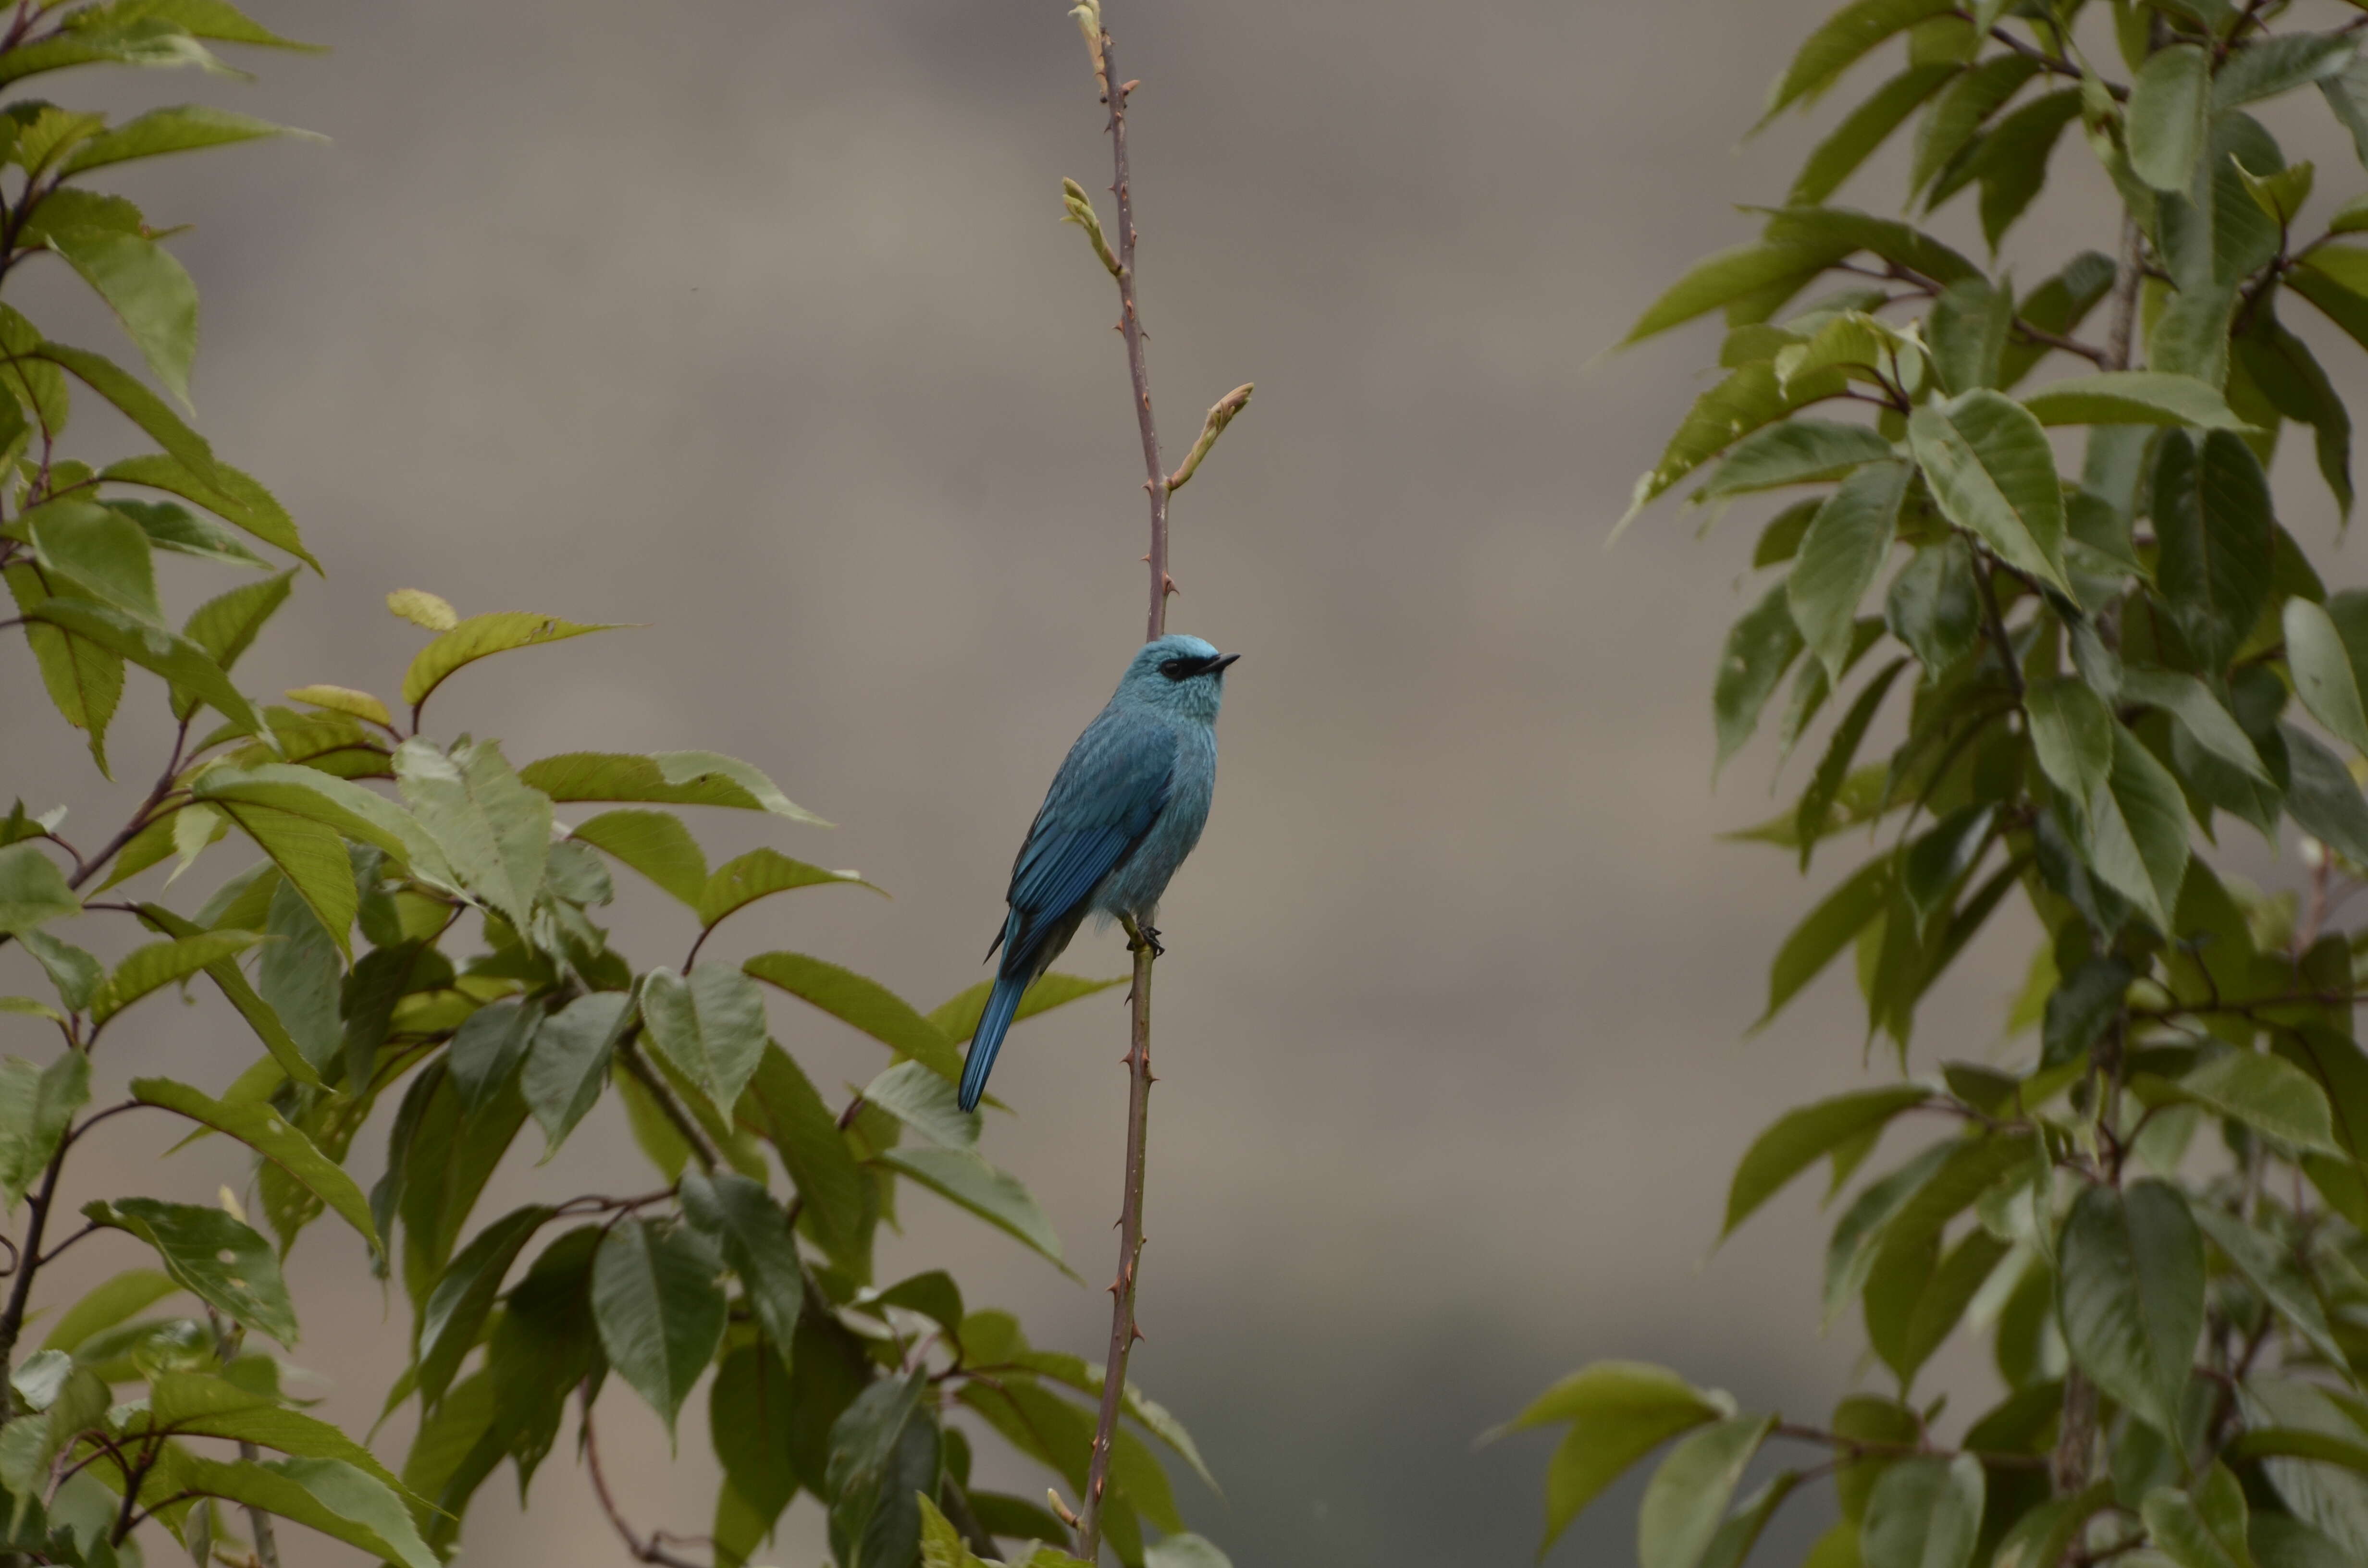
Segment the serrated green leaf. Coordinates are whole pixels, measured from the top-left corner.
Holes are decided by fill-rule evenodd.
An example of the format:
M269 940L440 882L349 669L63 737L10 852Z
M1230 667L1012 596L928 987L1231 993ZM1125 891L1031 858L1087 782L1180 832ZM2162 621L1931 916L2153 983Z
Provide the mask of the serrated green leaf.
M1739 1415L1720 1421L1682 1439L1664 1460L1646 1486L1638 1514L1638 1558L1641 1568L1697 1568L1711 1544L1747 1466L1775 1425L1775 1416Z
M648 1033L666 1057L719 1106L734 1105L754 1072L768 1042L762 994L749 976L731 965L712 962L694 966L686 977L663 968L652 971L643 981L640 1005Z
M134 1079L130 1086L133 1099L170 1110L240 1141L276 1165L350 1223L377 1252L384 1248L363 1193L341 1166L328 1158L308 1136L268 1104L232 1104L216 1100L189 1086L162 1078Z
M2108 1393L2162 1432L2176 1432L2178 1412L2203 1322L2204 1271L2201 1235L2180 1193L2161 1182L2145 1178L2122 1188L2089 1186L2077 1197L2059 1242L2060 1319L2074 1360Z
M195 284L180 263L160 245L142 235L98 229L75 229L50 233L47 246L64 259L112 312L157 379L186 404L188 401L188 380L198 343L198 301ZM77 159L94 144L85 142Z
M2110 371L2067 378L2024 395L2021 402L2043 426L2082 424L2138 424L2243 430L2246 424L2230 409L2219 389L2192 376L2148 371Z
M2261 464L2243 440L2229 431L2214 431L2198 440L2174 430L2161 437L2153 483L2153 512L2159 548L2157 581L2177 629L2207 673L2223 669L2258 619L2271 593L2275 540L2271 498Z
M591 1300L601 1340L617 1372L658 1412L671 1435L680 1404L711 1360L724 1328L727 1302L716 1280L722 1263L712 1245L697 1232L683 1226L666 1227L637 1217L621 1221L602 1239L593 1263Z
M533 646L620 627L616 624L577 623L533 612L504 611L472 616L438 636L416 654L406 672L401 690L402 700L416 712L443 681L467 665L499 653Z
M2184 192L2189 188L2205 145L2211 93L2210 61L2204 51L2191 43L2173 43L2150 54L2134 82L2125 118L2131 164L2140 178L2157 191Z
M905 1003L875 982L823 960L791 952L773 952L751 958L742 967L747 974L795 995L954 1082L960 1079L960 1058L946 1037Z
M1908 440L1941 508L1951 521L1976 535L2008 564L2068 591L2061 561L2066 511L2053 454L2038 421L2026 410L1996 392L1978 388L1942 403L1920 406L1908 420Z
M294 1342L298 1328L277 1259L268 1244L249 1227L220 1210L137 1197L85 1204L83 1214L95 1223L129 1232L154 1246L167 1272L191 1292L236 1321L289 1345Z
M1059 1238L1039 1205L1023 1185L969 1149L918 1146L883 1151L880 1161L1022 1242L1067 1273Z
M1787 603L1794 628L1804 643L1825 665L1830 680L1839 684L1850 649L1858 606L1880 572L1893 543L1910 471L1905 462L1884 461L1861 467L1848 477L1820 508L1804 538L1786 586Z
M116 1014L154 991L182 981L216 963L228 960L254 946L258 937L252 932L223 930L143 945L128 955L111 972L89 1008L94 1023L103 1025Z

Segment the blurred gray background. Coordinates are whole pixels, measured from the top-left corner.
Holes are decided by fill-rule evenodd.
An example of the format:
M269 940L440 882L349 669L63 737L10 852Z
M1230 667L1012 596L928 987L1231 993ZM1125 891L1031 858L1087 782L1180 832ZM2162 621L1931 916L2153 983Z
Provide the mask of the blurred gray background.
M1860 1078L1861 1026L1849 982L1830 975L1776 1028L1746 1041L1775 943L1848 855L1803 885L1782 853L1712 837L1772 811L1764 743L1712 788L1708 692L1722 632L1746 603L1750 515L1711 533L1666 507L1606 552L1606 534L1713 356L1714 329L1594 360L1680 267L1751 232L1732 203L1777 199L1814 134L1794 119L1743 143L1768 82L1824 0L1440 6L1407 0L1110 0L1121 74L1144 79L1132 113L1151 365L1171 462L1220 392L1254 379L1258 400L1175 507L1175 625L1235 650L1217 812L1166 911L1139 1380L1188 1420L1228 1490L1186 1510L1242 1567L1524 1563L1536 1543L1544 1437L1474 1451L1473 1437L1583 1360L1643 1357L1812 1418L1858 1377L1856 1324L1816 1334L1821 1222L1805 1185L1709 1256L1732 1160L1781 1108ZM320 679L390 692L421 635L381 607L390 588L429 587L458 605L649 625L476 666L438 696L432 729L502 735L514 762L564 749L712 747L755 760L837 830L704 820L712 855L758 842L870 876L896 898L823 888L768 903L725 928L727 955L792 946L879 976L926 1006L978 979L1013 850L1064 748L1104 699L1142 626L1142 477L1110 283L1060 213L1058 180L1109 184L1086 52L1058 0L253 3L257 17L335 52L245 57L261 80L45 78L46 96L131 108L198 96L327 134L142 167L120 182L158 222L199 221L177 246L205 292L199 421L222 451L277 487L326 563L241 668L250 691ZM1114 992L1016 1036L986 1147L1043 1200L1087 1288L920 1193L887 1256L951 1262L973 1302L1019 1310L1039 1343L1099 1356L1121 1158L1122 1014ZM329 1413L364 1427L403 1359L406 1318L366 1282L353 1239L324 1222L290 1263ZM5 788L102 837L131 793L99 794L19 651L0 659ZM577 1469L552 1462L520 1520L507 1470L481 1494L467 1545L483 1562L622 1562ZM672 1465L657 1423L621 1390L602 1404L624 1509L639 1527L704 1530L714 1473L697 1405ZM1928 1009L1918 1059L1992 1053L2028 950L2021 915L1971 952ZM104 1073L165 1070L218 1089L252 1049L211 998L110 1036ZM81 1189L204 1198L240 1164L211 1144L153 1165L164 1129L123 1120L80 1171ZM2032 283L2075 246L2112 243L2078 135L2013 247ZM611 1104L546 1168L518 1158L486 1202L603 1187L637 1162ZM868 1077L878 1048L784 1001L775 1028L838 1080ZM652 961L688 938L669 903L620 870L620 944ZM1587 1516L1553 1561L1617 1562L1632 1552L1634 1482ZM55 280L27 277L26 305L57 335L125 354L112 325ZM134 787L155 768L157 688L135 674L114 749ZM2360 183L2314 102L2275 122L2322 159L2323 206ZM2305 450L2279 460L2288 520L2316 547L2334 537ZM1866 170L1839 199L1896 210L1896 156ZM797 1505L777 1561L818 1561L814 1505ZM59 1272L90 1279L137 1259L101 1237ZM1064 969L1121 973L1115 936L1079 940ZM1941 1365L1963 1415L1987 1402L1977 1361ZM0 1018L0 1048L47 1055L40 1029ZM75 938L115 951L130 938L90 915ZM1971 246L1969 196L1938 227ZM221 576L174 573L183 607ZM290 1562L348 1560L308 1538ZM9 951L0 991L33 988Z

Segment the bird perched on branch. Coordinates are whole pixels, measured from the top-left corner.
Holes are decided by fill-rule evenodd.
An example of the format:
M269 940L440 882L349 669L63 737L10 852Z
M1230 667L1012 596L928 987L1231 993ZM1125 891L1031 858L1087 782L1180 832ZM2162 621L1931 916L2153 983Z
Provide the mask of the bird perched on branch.
M958 1096L963 1111L976 1108L1004 1037L1027 987L1051 966L1089 914L1121 921L1133 943L1161 952L1154 919L1169 880L1198 842L1211 809L1217 754L1213 727L1222 702L1224 672L1238 657L1190 635L1167 635L1147 643L1133 657L1110 701L1073 744L1014 863L1006 923L987 955L1002 954L999 971L969 1049Z

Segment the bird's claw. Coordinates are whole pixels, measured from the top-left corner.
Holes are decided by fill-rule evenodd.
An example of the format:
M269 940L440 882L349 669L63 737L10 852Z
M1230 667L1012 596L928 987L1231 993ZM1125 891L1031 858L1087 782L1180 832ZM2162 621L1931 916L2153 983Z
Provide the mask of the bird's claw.
M1148 948L1155 959L1164 957L1166 950L1160 939L1160 934L1156 928L1146 924L1139 927L1137 945Z

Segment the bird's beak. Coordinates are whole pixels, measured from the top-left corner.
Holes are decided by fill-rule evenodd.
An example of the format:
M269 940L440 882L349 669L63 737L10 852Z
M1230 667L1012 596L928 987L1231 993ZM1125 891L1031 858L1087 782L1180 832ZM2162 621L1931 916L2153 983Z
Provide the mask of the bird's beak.
M1237 661L1242 655L1238 653L1226 653L1212 659L1203 671L1204 674L1222 675L1227 667Z

